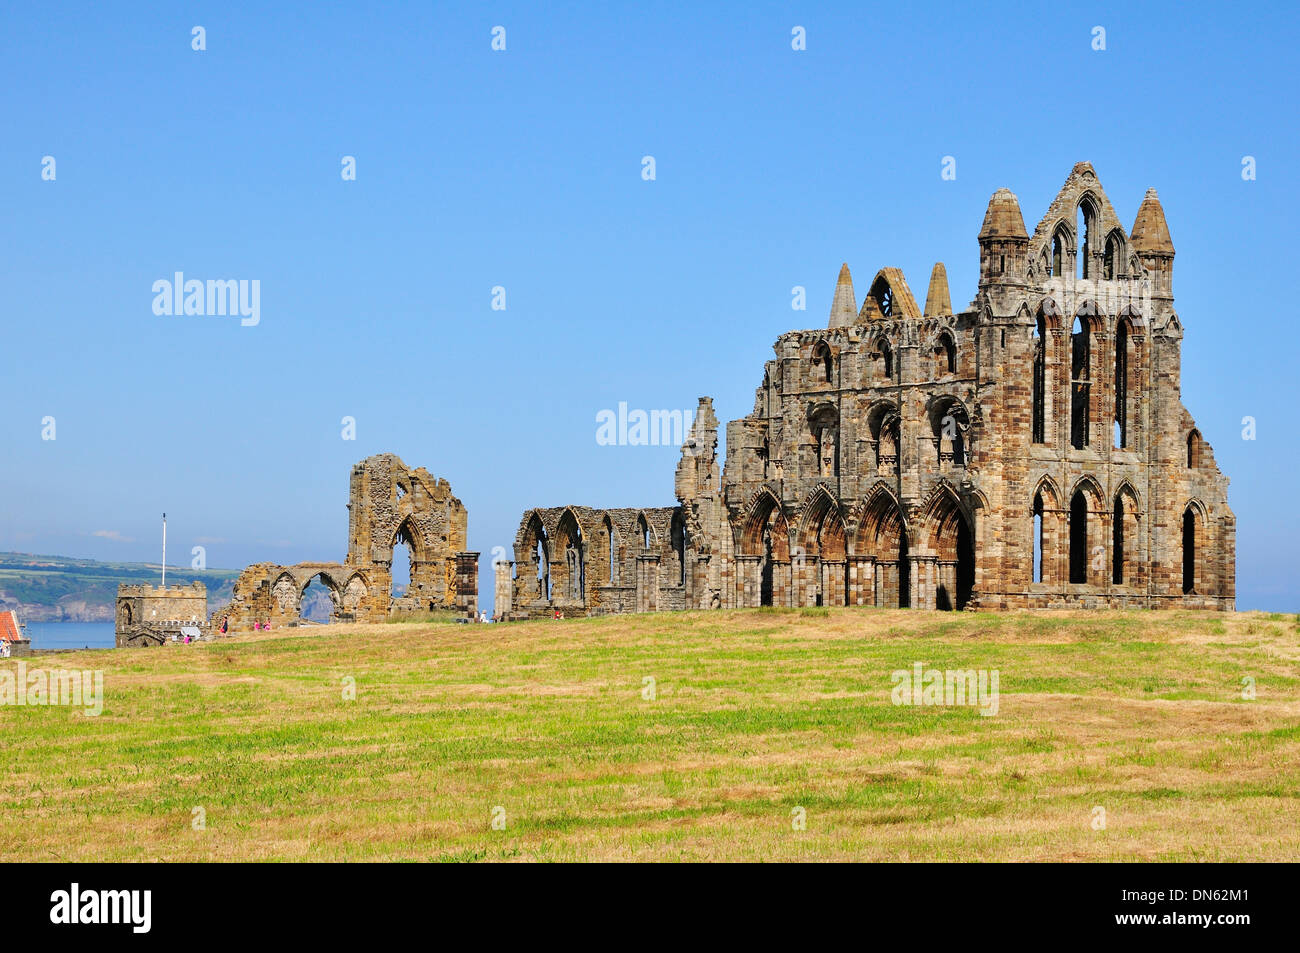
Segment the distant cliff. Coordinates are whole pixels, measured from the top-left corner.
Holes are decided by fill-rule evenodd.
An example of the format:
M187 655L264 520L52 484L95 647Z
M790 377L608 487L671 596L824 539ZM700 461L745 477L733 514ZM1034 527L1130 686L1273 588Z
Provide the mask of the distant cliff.
M17 609L21 622L111 622L114 618L116 592L119 583L159 583L160 570L159 564L102 562L91 560L17 553L0 553L0 609ZM207 585L209 609L229 600L238 571L211 569L199 572L188 568L168 566L168 583L185 584L198 580Z

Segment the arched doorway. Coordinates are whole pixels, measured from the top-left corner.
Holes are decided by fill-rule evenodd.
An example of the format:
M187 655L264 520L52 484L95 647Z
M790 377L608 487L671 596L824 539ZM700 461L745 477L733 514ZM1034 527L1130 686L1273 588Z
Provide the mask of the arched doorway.
M757 605L770 606L784 603L789 569L789 536L788 525L777 500L770 492L764 492L752 505L741 535L740 554L747 557L757 557L757 563L749 568L756 575L740 583L757 587Z
M856 556L869 558L873 565L874 590L870 598L861 601L883 607L907 608L911 606L910 590L911 586L910 543L900 507L891 493L880 488L869 498L857 531L854 550Z
M414 536L409 519L403 521L396 532L392 544L390 596L394 601L412 594L412 584L416 566Z
M934 608L947 611L964 609L973 596L975 577L975 541L971 517L950 487L941 487L931 499L925 510L926 549L921 559L928 562L927 573L934 572Z
M323 573L317 573L309 579L303 588L298 603L298 616L301 621L323 624L332 621L338 613L338 594L331 580Z

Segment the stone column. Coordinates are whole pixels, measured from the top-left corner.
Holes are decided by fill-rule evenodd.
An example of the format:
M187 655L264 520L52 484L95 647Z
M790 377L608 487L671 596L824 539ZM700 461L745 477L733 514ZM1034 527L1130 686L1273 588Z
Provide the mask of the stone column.
M913 608L932 609L936 608L937 569L935 556L910 556L911 570L910 586L911 604Z
M514 563L506 560L499 560L494 565L494 616L499 620L507 620L513 609L513 569Z
M791 599L791 563L788 561L774 560L772 562L772 606L790 606L795 604Z
M806 556L791 562L792 582L791 606L815 606L820 584L819 558L814 556Z
M479 552L457 552L455 556L455 583L454 606L472 616L478 616L478 574Z
M846 584L847 560L822 560L821 565L821 582L822 604L826 606L841 606L846 605Z
M876 605L875 582L875 557L854 556L848 559L848 605Z
M942 587L947 594L948 604L951 609L957 609L957 564L955 560L939 560L937 564L938 580L938 585ZM938 605L936 596L936 607Z
M636 558L636 591L635 600L637 612L652 612L659 610L659 581L660 555L656 553L641 553Z
M691 571L688 578L689 586L685 595L685 600L684 604L687 609L709 609L710 577L710 555L696 554L693 562L690 566Z
M736 566L737 605L742 608L758 608L761 603L761 557L757 556L742 555L734 557Z
M884 560L876 563L876 593L875 606L889 608L899 608L899 591L900 581L898 560Z

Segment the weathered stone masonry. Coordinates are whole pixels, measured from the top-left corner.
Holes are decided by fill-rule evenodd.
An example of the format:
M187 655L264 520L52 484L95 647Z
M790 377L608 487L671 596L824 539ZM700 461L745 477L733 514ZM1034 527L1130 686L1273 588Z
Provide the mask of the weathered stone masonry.
M331 621L379 622L393 614L450 609L470 616L477 612L477 552L467 552L467 511L446 480L433 478L424 468L411 470L395 454L378 454L353 466L350 480L348 550L344 563L311 562L286 567L263 562L249 567L237 578L231 603L214 611L210 619L216 628L228 617L231 630L250 630L256 621L277 626L298 622L304 590L316 578L326 587L332 601ZM410 583L402 597L391 597L393 549L402 542L408 545L411 552Z
M1156 192L1148 190L1130 233L1125 231L1089 163L1078 163L1033 233L1027 234L1017 198L1005 188L993 194L979 235L980 275L975 300L960 314L952 310L944 265L935 265L922 311L898 268L879 270L859 308L847 264L841 269L827 328L789 332L777 339L751 414L728 425L726 469L718 474L717 421L705 397L676 473L676 508L600 510L577 506L530 510L522 517L513 562L496 565L497 615L510 617L763 605L867 605L933 608L1182 607L1233 609L1235 601L1235 525L1225 478L1180 397L1182 323L1172 305L1173 244Z

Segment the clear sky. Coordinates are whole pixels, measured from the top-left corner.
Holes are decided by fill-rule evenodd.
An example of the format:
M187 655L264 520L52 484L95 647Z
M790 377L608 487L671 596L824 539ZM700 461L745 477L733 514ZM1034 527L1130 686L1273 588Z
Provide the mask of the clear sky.
M1289 493L1300 467L1294 412L1298 14L1282 5L1027 4L977 11L964 4L533 4L293 4L221 4L7 4L0 18L0 275L4 324L0 411L0 549L123 560L157 559L159 512L169 512L169 557L205 544L209 566L343 559L350 464L384 450L448 479L469 510L471 547L483 551L483 597L492 597L487 554L512 542L520 514L531 505L671 505L676 448L599 446L595 415L604 408L690 408L707 393L723 422L749 412L775 337L792 328L824 326L840 262L848 261L862 292L878 267L900 266L921 298L932 263L945 261L957 308L974 297L980 222L990 193L1004 185L1016 192L1031 230L1077 160L1089 160L1127 225L1148 186L1158 188L1177 251L1173 290L1184 327L1183 397L1228 476L1238 524L1238 606L1300 611L1300 510ZM219 316L155 316L152 284L181 270L188 278L260 280L260 324ZM793 286L808 288L807 312L791 310ZM1257 440L1242 440L1242 417L1256 418ZM356 157L356 181L341 178L343 156ZM492 50L492 27L505 27L506 51ZM356 440L342 440L343 417L356 418ZM205 28L206 50L192 50L193 26ZM944 156L956 159L956 179L940 178ZM505 287L505 311L492 310L493 287ZM793 28L805 28L806 50L792 50ZM1242 179L1244 156L1255 157L1256 179ZM55 158L55 180L42 179L43 157ZM642 179L645 155L654 156L656 179ZM55 440L43 440L43 417L55 418Z

